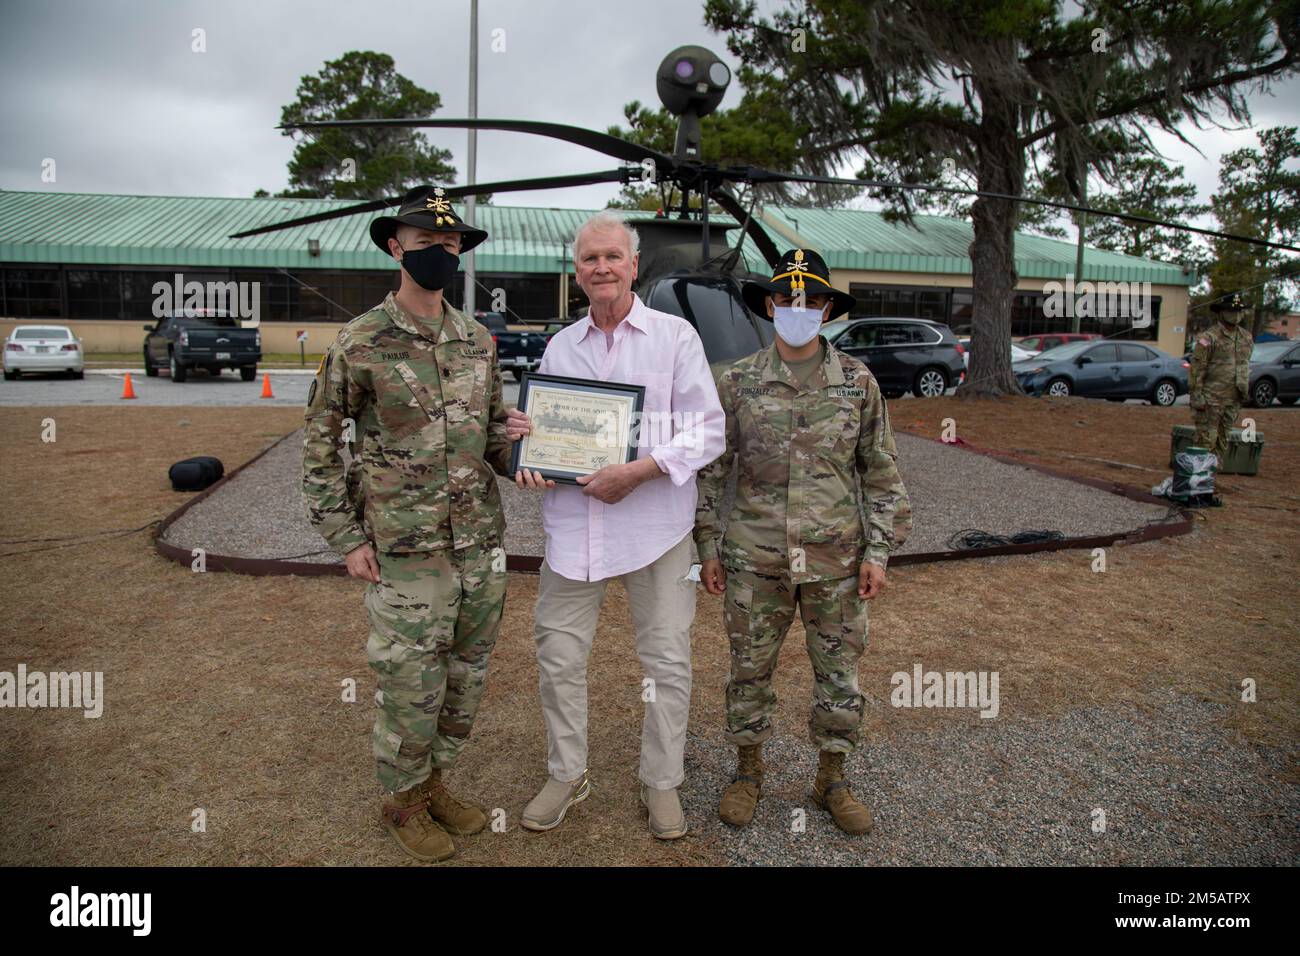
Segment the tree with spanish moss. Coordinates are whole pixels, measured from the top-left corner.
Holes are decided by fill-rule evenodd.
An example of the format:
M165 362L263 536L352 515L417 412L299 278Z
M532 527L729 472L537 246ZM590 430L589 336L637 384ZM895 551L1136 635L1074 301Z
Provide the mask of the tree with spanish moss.
M1300 68L1300 0L990 0L789 0L770 17L758 15L755 0L705 0L705 23L726 35L729 49L771 89L778 89L815 131L799 152L800 171L834 175L843 164L854 163L861 178L935 184L953 169L967 172L981 191L1023 197L1030 180L1060 179L1069 195L1081 196L1089 169L1108 175L1120 157L1135 151L1156 154L1150 133L1159 129L1185 138L1193 126L1251 122L1245 93L1265 89ZM995 396L1020 391L1010 368L1010 311L1017 273L1013 237L1022 216L1017 201L982 197L972 204L973 333L982 345L972 353L970 374L958 394ZM881 189L870 193L906 218L926 202L907 190Z

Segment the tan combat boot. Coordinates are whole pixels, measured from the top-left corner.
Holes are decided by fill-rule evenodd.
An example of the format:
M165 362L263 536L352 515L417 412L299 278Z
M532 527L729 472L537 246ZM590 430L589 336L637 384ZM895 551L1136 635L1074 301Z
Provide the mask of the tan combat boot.
M420 787L426 799L429 815L449 833L461 836L471 835L482 831L487 823L487 817L482 808L458 799L447 790L441 779L441 770L434 767L430 776Z
M751 822L760 796L764 767L762 757L762 744L738 747L738 761L737 774L730 785L724 790L719 809L721 820L733 826L745 826Z
M429 815L425 796L420 786L416 786L404 791L388 795L381 800L381 816L383 825L405 851L414 858L428 862L443 861L455 855L456 850L452 839Z
M842 773L845 754L821 751L818 772L814 783L812 796L815 804L822 809L829 810L837 826L846 833L857 835L868 832L872 826L872 818L869 809L854 797Z

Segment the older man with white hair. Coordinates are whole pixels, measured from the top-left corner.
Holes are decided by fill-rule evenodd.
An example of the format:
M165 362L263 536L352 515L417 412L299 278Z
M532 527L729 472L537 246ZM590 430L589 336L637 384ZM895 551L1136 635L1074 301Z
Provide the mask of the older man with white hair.
M591 302L588 316L556 334L549 343L538 372L584 379L645 385L644 415L638 457L626 463L607 466L572 486L558 487L535 472L517 473L518 486L546 489L542 507L546 546L534 618L542 708L549 735L548 782L523 813L523 826L538 831L558 827L569 807L587 798L587 661L609 579L621 578L628 595L644 677L653 682L617 690L645 698L639 777L651 833L662 840L683 836L688 829L676 790L684 779L683 756L691 689L690 635L697 588L690 572L696 556L692 535L696 497L696 472L722 454L725 418L699 336L685 319L647 308L631 287L637 275L639 241L636 232L618 215L603 211L582 224L573 239L576 280ZM511 409L506 436L516 441L531 431L527 415Z

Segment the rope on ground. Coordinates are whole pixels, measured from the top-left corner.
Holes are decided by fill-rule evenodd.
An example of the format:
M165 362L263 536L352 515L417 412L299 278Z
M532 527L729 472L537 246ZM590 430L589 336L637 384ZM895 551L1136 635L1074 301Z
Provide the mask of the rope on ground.
M116 537L137 533L159 524L164 519L155 519L141 526L128 529L113 529L76 536L60 536L56 537L0 540L0 545L53 542L66 542L59 544L53 544L46 547L22 549L16 551L0 553L0 558L33 553L75 546L82 543L107 536Z

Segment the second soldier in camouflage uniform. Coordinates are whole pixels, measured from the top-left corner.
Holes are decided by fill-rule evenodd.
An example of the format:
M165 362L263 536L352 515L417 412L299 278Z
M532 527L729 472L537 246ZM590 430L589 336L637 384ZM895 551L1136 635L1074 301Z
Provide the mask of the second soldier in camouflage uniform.
M848 833L863 833L871 827L870 811L853 796L842 773L843 757L857 746L864 707L856 672L867 641L867 604L882 587L889 553L903 544L911 528L911 506L896 466L896 451L886 407L874 377L860 361L840 352L816 333L821 322L851 309L854 298L831 287L825 262L811 250L790 250L767 283L746 283L745 300L758 315L775 316L777 342L735 363L719 380L719 396L726 415L726 452L700 474L695 534L705 585L713 594L725 590L725 622L731 646L731 677L726 690L727 739L739 748L738 775L723 795L719 815L732 825L750 822L762 789L762 743L772 735L776 699L771 682L781 646L799 606L816 683L808 731L821 756L812 798ZM720 509L734 459L738 470L735 499L723 537ZM868 514L864 530L859 501Z
M372 739L379 780L389 795L380 802L383 824L407 852L421 860L443 860L456 852L448 833L473 834L487 825L484 811L449 794L440 777L464 748L485 688L488 660L498 634L505 592L502 507L493 472L506 474L510 454L500 374L489 330L446 302L441 291L455 276L460 254L484 240L486 233L463 224L439 190L423 187L408 192L396 217L381 217L371 224L371 239L402 263L401 286L379 306L346 324L324 357L307 399L303 489L311 520L332 548L346 555L350 574L368 580L365 601L371 624L367 655L378 677L377 712ZM354 459L346 474L340 449L351 441Z
M1217 456L1220 468L1227 453L1229 434L1249 390L1249 362L1253 347L1253 338L1249 329L1242 326L1246 307L1239 293L1230 293L1220 297L1209 307L1219 320L1197 336L1189 371L1190 402L1196 427L1193 445L1210 450Z

